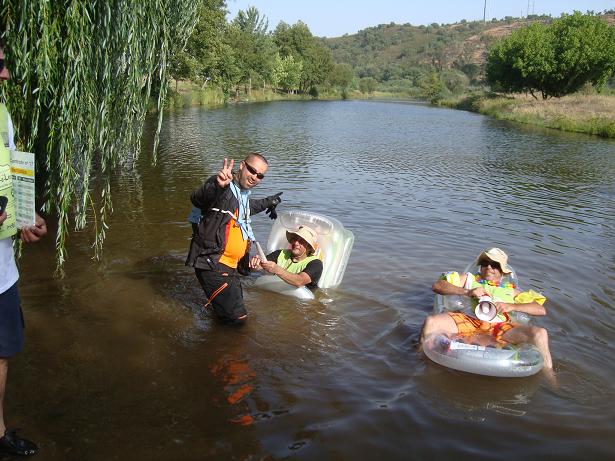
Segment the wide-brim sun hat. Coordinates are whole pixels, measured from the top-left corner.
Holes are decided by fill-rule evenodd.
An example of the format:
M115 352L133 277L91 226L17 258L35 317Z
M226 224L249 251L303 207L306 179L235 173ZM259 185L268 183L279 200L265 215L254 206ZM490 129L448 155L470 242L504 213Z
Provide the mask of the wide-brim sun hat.
M290 241L291 236L295 235L301 238L307 242L310 246L313 251L315 251L317 247L317 235L316 231L311 228L307 226L303 225L298 228L299 229L293 230L286 230L286 238Z
M507 265L508 258L507 254L502 250L498 248L495 247L482 251L477 258L477 264L486 259L492 261L499 263L504 274L509 274L513 272L511 267Z

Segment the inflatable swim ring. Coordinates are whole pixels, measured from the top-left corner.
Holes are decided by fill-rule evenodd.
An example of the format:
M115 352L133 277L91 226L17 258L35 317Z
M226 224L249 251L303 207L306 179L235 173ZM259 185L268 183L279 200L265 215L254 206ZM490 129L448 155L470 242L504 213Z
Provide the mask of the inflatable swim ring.
M342 280L354 242L354 236L352 232L344 228L338 220L319 214L303 211L286 211L278 214L278 218L272 227L267 244L267 254L279 249L288 249L289 245L286 238L286 230L295 229L302 225L306 225L314 229L318 235L318 247L315 254L323 261L323 271L317 286L324 289L338 286ZM288 284L275 275L262 275L256 279L254 285L260 288L282 294L296 297L300 299L314 299L314 293L306 287L295 287Z
M439 364L456 370L483 375L501 377L524 377L532 375L541 370L543 366L543 359L541 354L533 344L503 344L496 342L491 335L477 333L472 335L451 334L453 335L436 334L428 335L423 344L423 349L428 358ZM447 311L459 311L473 315L472 303L469 297L436 295L434 299L434 313L441 313ZM514 323L528 323L530 318L526 313L511 312L510 316ZM509 281L519 286L514 270L511 274L503 276L503 281ZM476 268L474 263L467 267L465 272Z
M524 344L514 345L510 344L502 345L495 342L490 336L478 334L472 335L451 335L433 334L428 337L423 344L424 351L428 358L439 364L456 370L483 375L499 377L524 377L533 375L543 368L543 360L542 356L536 347L530 344Z

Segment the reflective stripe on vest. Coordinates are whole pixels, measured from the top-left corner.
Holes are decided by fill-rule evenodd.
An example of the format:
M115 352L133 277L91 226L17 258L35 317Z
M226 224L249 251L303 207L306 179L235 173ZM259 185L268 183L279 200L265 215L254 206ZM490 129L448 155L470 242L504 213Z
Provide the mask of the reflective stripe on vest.
M310 262L319 259L315 256L309 256L300 261L296 262L292 262L292 254L290 250L282 250L279 255L277 259L277 264L289 272L294 274L298 274L304 271L305 268Z

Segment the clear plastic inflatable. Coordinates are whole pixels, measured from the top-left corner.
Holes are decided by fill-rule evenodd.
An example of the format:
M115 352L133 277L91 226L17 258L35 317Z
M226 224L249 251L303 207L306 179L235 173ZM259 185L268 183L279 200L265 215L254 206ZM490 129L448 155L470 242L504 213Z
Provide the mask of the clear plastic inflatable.
M503 344L496 342L492 335L477 333L472 335L464 335L456 334L452 335L434 334L428 336L423 343L423 349L428 358L439 364L456 370L483 375L501 377L523 377L535 374L543 368L543 356L533 344ZM434 299L434 313L440 313L448 311L460 311L471 315L475 315L471 299L463 296L450 296L436 295ZM511 321L518 323L528 323L530 318L526 313L510 312ZM519 286L515 270L502 278L504 282L511 282ZM478 272L477 261L467 267L464 272Z
M489 336L481 334L469 335L451 335L433 334L428 337L423 344L424 353L433 361L439 364L456 370L483 375L501 377L524 377L533 375L540 371L544 365L542 356L536 347L530 344L499 344Z
M354 241L354 236L352 232L344 228L338 220L319 214L303 211L286 211L279 214L271 230L267 244L267 253L280 249L288 249L289 245L286 236L286 231L296 229L302 225L307 225L316 231L318 235L318 247L315 254L323 263L323 271L317 287L325 289L338 286L343 278ZM300 299L314 299L314 293L305 287L293 287L274 275L262 275L256 279L255 286L268 290L296 297Z

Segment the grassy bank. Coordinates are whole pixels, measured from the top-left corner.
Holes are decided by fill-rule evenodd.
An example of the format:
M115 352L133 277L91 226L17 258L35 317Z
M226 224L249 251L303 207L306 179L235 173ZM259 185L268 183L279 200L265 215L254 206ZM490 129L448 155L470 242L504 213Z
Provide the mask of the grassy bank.
M536 100L530 95L520 95L507 97L485 93L453 99L441 101L440 105L477 112L500 119L509 120L567 131L590 134L610 138L615 138L615 95L579 94L545 100L540 99Z
M280 93L267 88L263 89L254 89L249 93L241 92L236 99L234 93L231 98L226 98L223 92L220 88L213 86L201 86L191 82L185 82L181 81L176 84L172 82L166 104L166 109L170 110L197 106L209 108L217 108L229 103L261 102L279 100L296 100L311 99L310 96Z
M181 81L176 84L171 83L165 109L170 110L192 107L216 108L229 104L289 100L312 100L314 96L283 93L275 91L269 88L261 89L253 89L247 94L243 88L237 98L233 95L229 98L225 98L221 89L214 86L203 86L187 81ZM337 88L319 93L316 98L320 100L340 100L344 99L363 100L368 100L372 99L383 100L389 99L394 100L404 99L413 100L417 99L412 95L407 93L395 93L383 91L375 91L369 94L364 94L357 90L350 90L342 91Z

